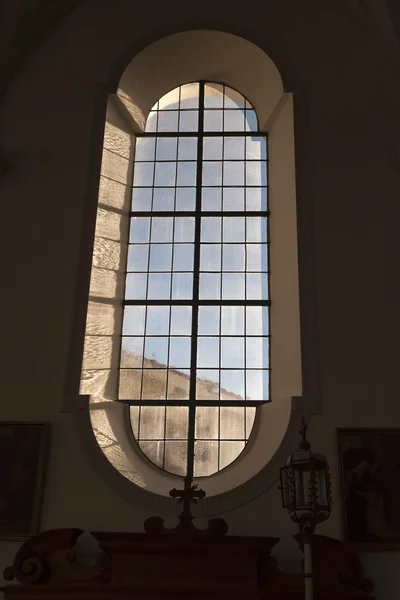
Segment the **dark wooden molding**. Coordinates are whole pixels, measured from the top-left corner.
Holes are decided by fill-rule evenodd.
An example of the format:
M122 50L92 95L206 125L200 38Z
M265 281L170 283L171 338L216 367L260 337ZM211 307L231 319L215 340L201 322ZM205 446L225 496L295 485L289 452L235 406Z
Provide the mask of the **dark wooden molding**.
M91 566L80 564L76 559L74 547L82 531L78 529L59 529L41 533L25 543L17 553L13 565L5 570L4 577L7 581L16 580L22 585L6 585L4 589L5 600L13 598L60 600L66 598L70 600L126 599L134 597L147 600L172 597L211 598L266 599L270 600L299 599L304 597L303 574L288 574L279 570L276 559L270 553L280 538L227 536L156 535L141 533L96 532L92 534L99 544L100 550L95 564ZM316 535L313 540L313 550L316 600L372 600L373 583L365 577L360 560L353 550L332 538ZM301 546L300 536L294 536Z

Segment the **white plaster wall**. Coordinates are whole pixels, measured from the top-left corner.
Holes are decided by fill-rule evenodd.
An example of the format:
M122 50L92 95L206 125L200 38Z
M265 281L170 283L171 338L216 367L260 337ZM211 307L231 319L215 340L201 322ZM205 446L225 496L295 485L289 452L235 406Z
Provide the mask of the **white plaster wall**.
M3 306L2 343L7 350L2 359L0 419L51 420L53 431L42 517L42 528L75 526L95 530L139 530L148 513L131 505L108 487L90 467L81 448L72 415L59 413L64 396L77 393L76 380L70 376L69 357L76 294L87 294L87 288L76 280L83 232L91 227L87 202L100 167L102 133L95 124L105 113L107 85L113 65L120 56L151 41L151 33L161 36L184 27L214 27L247 37L265 49L296 85L307 88L309 113L308 128L296 129L296 88L295 93L295 130L306 137L310 154L299 159L309 174L314 205L315 242L322 399L323 413L311 419L310 440L331 462L336 503L332 517L319 532L341 537L335 434L337 426L396 426L400 424L398 359L400 335L397 242L398 237L400 174L394 160L400 139L398 62L365 29L350 21L331 3L285 1L278 3L256 1L243 24L242 11L231 8L228 15L221 4L204 1L200 20L194 4L177 2L172 13L167 4L154 8L124 0L89 0L37 49L14 81L0 107L1 147L13 166L0 182L2 205L2 294ZM232 534L284 536L280 554L296 556L287 539L295 531L280 507L279 491L275 487L252 503L226 515ZM370 577L375 580L377 599L396 598L399 554L362 556ZM10 564L17 545L1 543L0 567Z

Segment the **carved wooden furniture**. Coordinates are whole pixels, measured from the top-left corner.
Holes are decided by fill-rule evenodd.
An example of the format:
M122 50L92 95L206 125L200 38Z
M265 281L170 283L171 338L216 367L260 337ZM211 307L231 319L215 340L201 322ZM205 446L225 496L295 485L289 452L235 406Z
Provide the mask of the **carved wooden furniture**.
M130 533L93 533L100 546L100 552L93 567L78 563L74 551L74 546L82 531L77 529L59 529L42 533L28 540L18 552L12 566L6 568L4 576L7 581L16 580L20 585L7 584L4 589L5 600L159 600L172 598L202 600L210 599L265 600L303 600L303 575L291 575L281 572L270 553L279 538L196 535L178 535ZM316 535L314 539L315 582L316 600L372 600L373 583L365 578L361 564L356 554L337 540ZM300 547L302 541L295 535Z

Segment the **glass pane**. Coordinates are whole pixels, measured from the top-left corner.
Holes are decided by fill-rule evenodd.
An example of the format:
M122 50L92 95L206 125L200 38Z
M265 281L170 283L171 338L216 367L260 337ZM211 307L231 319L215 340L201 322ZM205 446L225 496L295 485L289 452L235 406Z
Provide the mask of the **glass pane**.
M198 108L199 104L199 83L189 83L181 86L181 95L180 108L183 109L194 108Z
M201 242L221 242L221 217L203 217L201 220Z
M175 190L172 188L154 188L153 205L153 211L174 211L174 195Z
M138 137L136 141L135 152L135 161L154 161L155 145L155 138L140 138Z
M166 407L166 438L173 439L187 439L188 433L188 407Z
M168 337L146 337L145 341L144 362L144 366L147 368L155 368L166 367L168 359Z
M203 186L222 186L222 163L215 161L209 161L203 163L202 168L203 166L202 177L202 182Z
M176 188L176 211L195 211L196 196L196 192L195 188Z
M224 242L245 242L245 219L242 217L223 217L223 238Z
M202 193L202 211L221 211L221 188L203 188Z
M244 188L236 188L225 188L223 191L223 207L224 211L244 211Z
M179 132L187 132L198 131L198 122L199 120L198 111L180 111L179 128Z
M193 244L174 244L174 254L173 271L193 271L193 266L194 248Z
M168 376L168 389L167 398L170 400L189 400L190 382L190 370L180 370L179 372L175 372L170 370Z
M154 185L159 186L174 186L176 177L176 162L155 162L155 178ZM142 164L147 164L146 162Z
M251 161L246 163L246 185L253 186L266 186L266 166L264 162Z
M221 335L244 335L244 306L221 306Z
M264 217L246 217L246 240L249 242L267 242L267 219Z
M178 87L170 91L162 97L159 101L159 110L170 110L179 108L179 98L180 88Z
M165 408L166 407L154 406L142 406L140 412L140 440L144 439L151 440L156 440L164 438Z
M173 217L152 217L151 238L151 242L172 242L173 221Z
M190 367L191 353L191 338L187 337L171 337L170 340L169 367L179 369L187 369Z
M221 337L221 367L233 369L238 368L244 368L244 338L240 337L226 337L228 338Z
M153 186L153 182L154 162L149 163L136 163L134 169L134 177L133 186Z
M142 399L157 400L164 400L166 396L166 388L167 370L157 369L146 369L143 371L142 390Z
M146 299L147 273L128 273L126 280L125 298L128 300Z
M195 186L196 184L197 170L197 166L196 162L178 162L177 181L177 186Z
M256 114L254 110L246 110L246 130L249 131L257 131L258 129L258 125L257 118Z
M224 159L244 159L245 155L245 141L244 137L224 137Z
M198 477L211 475L218 471L218 441L196 441L195 444L194 471L194 476Z
M240 455L243 450L245 446L245 441L224 441L220 443L220 469L223 469L233 462Z
M161 468L163 467L164 449L164 442L160 441L140 441L139 446L145 456L153 463L157 466Z
M246 400L265 401L269 399L269 371L265 370L261 371L250 370L246 372Z
M140 448L145 456L158 467L163 468L164 448L164 442L160 441L140 441L139 444Z
M252 300L268 300L268 275L264 273L248 273L246 277L246 295L247 299Z
M172 263L172 244L151 244L150 251L150 271L171 271Z
M172 138L168 137L158 137L157 140L156 156L156 160L162 161L167 160L176 160L177 154L177 137Z
M196 400L219 400L219 370L197 370L196 389Z
M146 335L169 335L170 310L170 306L148 306L147 308L146 331Z
M141 396L142 370L119 370L119 399L124 400L138 400Z
M144 242L144 243L149 241L150 221L149 217L132 217L130 225L130 242Z
M218 407L198 407L196 410L195 433L195 439L218 439L219 411Z
M198 331L199 335L219 335L220 331L220 307L214 306L199 306L198 323Z
M128 256L127 271L129 272L133 271L144 272L148 272L148 260L149 248L148 244L143 244L139 245L135 244L128 247Z
M123 329L122 331L123 335L143 335L144 333L145 316L146 308L145 306L125 306L124 311Z
M249 407L245 409L246 411L246 436L247 440L249 438L253 428L256 415L256 407Z
M193 244L174 244L174 254L173 271L193 271L194 248Z
M247 251L247 270L250 271L260 272L264 272L268 271L268 248L266 244L261 245L259 244L248 244L246 249Z
M225 90L224 107L227 109L239 109L245 107L245 100L242 94L231 88L225 85Z
M203 159L210 160L222 160L222 155L223 137L203 137Z
M245 127L245 123L244 112L241 110L226 110L224 113L224 131L230 131L235 132L244 131Z
M132 211L151 211L152 195L152 188L133 188L132 193Z
M165 444L165 458L164 469L176 475L182 476L186 475L187 467L187 442L181 441L166 441Z
M130 420L133 434L136 439L138 438L139 418L139 407L137 406L130 406L129 408L130 416Z
M229 244L223 244L223 271L245 271L245 245Z
M148 292L148 299L169 299L170 297L171 275L166 273L149 273Z
M268 363L269 355L269 337L248 337L246 340L246 364L247 368L266 368L270 365Z
M148 133L152 132L152 133L156 131L157 127L157 121L158 113L155 111L151 111L147 119L146 124L145 131Z
M246 331L247 335L268 335L269 331L269 317L268 313L269 309L268 307L262 307L258 306L250 307L250 306L246 308Z
M221 295L221 278L220 274L206 273L201 273L200 276L199 297L203 300L208 299L220 299Z
M172 283L172 299L192 299L193 289L193 273L174 273Z
M221 244L201 244L200 267L200 271L215 271L219 272L221 269Z
M259 137L248 136L246 139L246 159L265 160L266 158L266 139L263 137Z
M239 186L244 186L244 163L240 161L224 161L224 170L223 177L224 185Z
M195 219L192 217L176 217L175 222L174 242L194 242Z
M223 106L224 93L223 89L223 85L214 83L205 84L204 95L204 106L207 108L222 108Z
M245 409L242 407L221 407L220 412L220 438L227 440L244 440L245 434Z
M174 132L178 130L178 111L160 111L158 115L158 125L157 132Z
M223 110L204 110L204 131L222 131L223 125Z
M267 188L246 188L246 210L252 210L267 211Z
M198 337L198 343L197 368L219 368L219 338L203 337Z
M246 373L242 370L221 370L221 400L236 401L241 401L245 400L245 379L244 374Z
M189 306L171 306L171 335L191 335L192 321L191 317L192 313L192 308Z
M222 299L245 299L245 274L228 273L224 273L222 277Z
M197 146L198 142L196 137L179 137L178 154L178 160L196 160L197 156Z
M143 337L123 337L121 347L121 362L120 360L121 367L130 368L141 368L143 359Z

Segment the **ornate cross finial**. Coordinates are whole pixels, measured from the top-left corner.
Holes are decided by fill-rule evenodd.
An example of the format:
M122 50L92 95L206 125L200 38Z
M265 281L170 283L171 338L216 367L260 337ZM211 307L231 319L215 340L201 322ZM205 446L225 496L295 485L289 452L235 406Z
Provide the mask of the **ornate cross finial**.
M180 525L184 528L190 527L192 523L193 519L190 506L192 502L197 504L197 499L201 499L205 497L206 493L202 490L198 489L198 485L192 485L192 478L187 475L184 479L184 490L178 490L174 488L168 494L173 498L177 498L179 503L183 503L183 509L181 514L179 517L180 521Z
M299 446L301 450L306 450L310 449L311 446L306 437L307 430L307 426L304 418L302 415L301 420L301 428L299 432L302 438L302 440Z
M205 529L198 529L193 523L194 516L191 513L191 503L197 503L198 499L204 498L206 494L203 490L199 489L197 485L193 485L193 478L187 475L184 479L184 485L182 490L178 490L174 487L168 494L184 506L182 512L179 516L179 524L173 529L168 529L164 527L164 520L160 517L151 517L147 519L144 524L145 531L150 534L187 534L223 536L227 533L228 529L227 523L222 518L213 518L208 521L208 527Z

